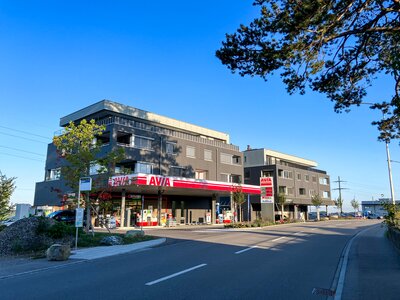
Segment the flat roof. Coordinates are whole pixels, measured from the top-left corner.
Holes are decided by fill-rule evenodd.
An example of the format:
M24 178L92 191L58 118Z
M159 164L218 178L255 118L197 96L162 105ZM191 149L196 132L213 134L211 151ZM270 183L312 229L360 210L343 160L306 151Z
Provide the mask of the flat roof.
M244 153L247 152L253 152L251 151L258 152L263 152L263 158L265 161L265 156L269 156L284 160L290 162L309 167L317 167L318 163L315 161L303 158L297 156L291 155L276 151L264 148L259 148L261 149L252 149L243 151Z
M167 117L156 114L108 100L102 100L98 102L77 111L61 118L60 119L60 126L63 127L67 125L71 121L76 121L84 118L88 116L104 110L126 115L132 117L145 120L194 133L199 135L224 141L229 144L229 134L199 126Z

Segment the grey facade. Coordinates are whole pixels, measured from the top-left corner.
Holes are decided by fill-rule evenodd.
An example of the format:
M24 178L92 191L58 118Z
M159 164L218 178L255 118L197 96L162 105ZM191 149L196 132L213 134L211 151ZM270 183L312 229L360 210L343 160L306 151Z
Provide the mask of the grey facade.
M257 185L260 181L260 177L273 177L274 191L275 196L282 192L286 196L285 213L285 217L297 219L298 214L303 211L307 217L307 212L308 206L312 205L311 197L317 194L323 199L323 205L335 205L331 199L330 182L330 178L326 171L316 169L317 163L313 161L282 153L266 149L249 149L244 152L244 182L247 184ZM261 212L260 196L251 196L252 210ZM280 207L275 204L275 207L270 206L275 210L275 216L280 213Z
M239 151L239 147L229 143L229 134L223 133L148 112L107 100L103 100L60 119L60 126L64 127L71 121L77 123L84 119L90 120L94 119L97 123L107 126L104 132L99 138L102 143L102 153L106 153L118 147L123 147L125 151L125 159L118 164L114 171L115 176L123 170L125 172L151 174L224 182L243 183L243 154ZM35 206L47 205L52 206L61 206L63 197L72 191L65 184L59 169L65 161L58 157L54 144L49 144L45 168L46 172L44 181L36 184L34 203ZM203 208L214 210L211 199L224 195L210 191L189 191L185 194L174 192L175 195L165 195L167 206L171 206L172 197L179 197L179 204L185 197L186 204L179 208L197 207L200 202ZM197 204L192 200L199 196ZM149 197L153 191L147 191Z

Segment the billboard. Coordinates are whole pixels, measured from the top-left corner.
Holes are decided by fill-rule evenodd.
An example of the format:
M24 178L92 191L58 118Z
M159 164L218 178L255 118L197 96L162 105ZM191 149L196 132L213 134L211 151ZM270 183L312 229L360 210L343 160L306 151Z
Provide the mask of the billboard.
M274 203L274 196L273 181L273 177L260 177L260 181L261 199L261 203Z

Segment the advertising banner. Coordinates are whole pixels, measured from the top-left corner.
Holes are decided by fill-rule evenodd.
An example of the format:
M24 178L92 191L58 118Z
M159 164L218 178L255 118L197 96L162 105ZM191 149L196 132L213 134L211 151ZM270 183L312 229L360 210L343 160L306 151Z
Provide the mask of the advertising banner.
M261 199L261 203L274 203L274 196L273 181L273 177L261 177L260 180Z

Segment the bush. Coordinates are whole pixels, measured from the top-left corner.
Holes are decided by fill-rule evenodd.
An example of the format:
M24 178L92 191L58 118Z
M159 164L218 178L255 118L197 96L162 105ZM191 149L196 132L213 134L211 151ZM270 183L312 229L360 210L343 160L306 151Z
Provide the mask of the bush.
M4 225L0 225L0 232L6 228L8 226Z
M62 222L58 222L53 225L49 227L45 233L45 234L51 238L56 239L61 239L73 235L75 231L75 227L66 224Z

